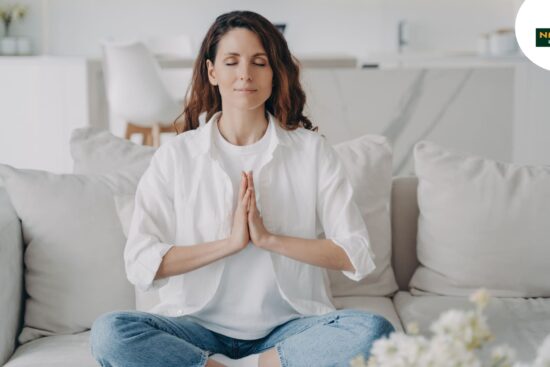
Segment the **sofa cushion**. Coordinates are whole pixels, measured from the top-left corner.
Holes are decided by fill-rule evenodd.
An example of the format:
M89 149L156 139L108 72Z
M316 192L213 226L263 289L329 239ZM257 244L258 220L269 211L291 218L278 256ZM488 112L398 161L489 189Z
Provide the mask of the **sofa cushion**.
M134 171L143 173L149 164L150 160L157 148L148 146L138 145L128 140L115 136L107 130L94 127L87 127L75 129L71 132L70 145L71 155L73 159L73 173L90 174L88 173L96 174L115 173L122 169L126 171Z
M417 144L414 149L415 167L419 181L418 192L418 202L420 213L418 224L417 255L421 264L411 279L412 294L425 292L447 295L468 295L478 288L486 288L492 296L511 297L550 297L550 267L548 261L550 257L550 166L526 166L496 161L450 151L432 143L423 141Z
M4 364L9 356L13 353L20 327L23 289L23 243L20 222L4 187L0 187L0 308L1 312L0 319L0 365Z
M530 363L536 355L538 348L544 339L550 332L550 298L492 298L484 312L490 329L495 338L493 341L487 343L481 351L483 358L487 360L491 349L497 345L506 344L515 349L519 360ZM407 292L400 291L394 297L395 308L406 330L412 321L418 323L420 333L426 336L432 336L429 327L433 321L437 320L440 314L450 309L469 310L475 309L475 305L469 301L468 297L450 296L415 296Z
M76 366L81 367L98 367L98 364L91 354L89 340L90 331L87 331L72 335L58 335L45 337L37 339L23 345L18 348L4 367L72 367Z
M368 296L347 296L343 297L333 297L334 306L339 310L342 309L353 309L362 310L383 316L385 318L392 324L397 331L403 331L403 328L394 306L391 298L386 297Z
M60 335L41 338L28 343L19 347L4 367L98 367L99 365L92 356L89 342L90 336L90 331L84 332L72 335ZM230 367L253 367L257 366L258 354L252 355L236 360L231 359L221 354L215 354L209 357Z
M354 282L338 271L328 270L333 296L354 296L369 295L378 296L391 295L398 289L391 265L391 234L389 206L392 174L392 151L385 137L374 135L363 136L334 146L343 163L354 190L354 196L368 229L372 247L376 257L375 261L376 269L360 282ZM108 132L89 128L74 129L71 139L71 151L75 160L75 170L81 173L101 173L125 170L129 167L145 170L152 155L152 148L141 146L114 136ZM146 296L135 290L138 301L138 310L141 304L153 304L156 295ZM129 213L133 212L127 198L119 200L122 207ZM128 227L131 216L125 216L126 220L122 218L123 227ZM97 155L96 151L101 151L102 155ZM139 165L138 160L146 162Z
M133 287L127 280L124 272L123 253L125 239L116 212L113 195L134 192L137 184L137 177L125 174L87 176L70 174L56 174L34 170L19 170L7 165L0 165L0 176L4 177L7 192L21 222L24 242L25 285L26 297L25 303L24 326L19 338L21 344L42 336L80 332L90 328L95 318L104 312L135 307Z
M354 191L354 198L361 212L369 233L370 241L375 257L376 269L360 282L355 282L343 275L341 271L328 270L329 277L333 296L383 296L390 295L397 291L397 286L391 264L392 252L391 243L390 198L392 179L392 151L386 138L378 135L364 135L355 139L335 145L334 148L341 159Z

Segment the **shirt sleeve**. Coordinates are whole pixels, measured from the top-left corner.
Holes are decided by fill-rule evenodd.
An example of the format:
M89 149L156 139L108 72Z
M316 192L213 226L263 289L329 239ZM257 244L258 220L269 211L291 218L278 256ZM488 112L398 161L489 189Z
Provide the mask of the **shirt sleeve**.
M328 144L322 137L319 147L318 166L317 213L324 230L325 238L329 239L344 250L355 269L355 272L341 271L346 276L355 281L360 281L375 269L374 254L370 245L370 241L366 226L359 209L353 198L353 189L345 171L344 166L333 147Z
M160 288L168 282L168 278L153 280L156 274L164 256L168 250L174 246L175 228L175 214L172 189L173 174L170 170L172 165L166 147L161 146L154 154L149 165L138 184L135 196L135 205L124 253L125 266L128 280L138 288L143 291Z

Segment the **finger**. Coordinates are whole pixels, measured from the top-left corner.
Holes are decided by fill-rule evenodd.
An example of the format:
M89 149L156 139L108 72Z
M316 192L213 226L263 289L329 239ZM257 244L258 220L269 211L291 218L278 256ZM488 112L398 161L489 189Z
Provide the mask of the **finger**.
M248 213L249 204L251 195L251 191L249 187L246 191L244 198L242 202L243 207L245 208Z
M252 171L250 171L249 176L248 186L252 187L254 190L254 184Z
M251 186L252 184L252 171L248 171L246 174L247 178L247 187L253 187Z
M241 171L241 180L239 192L239 200L241 200L242 201L246 192L246 189L248 185L247 183L247 179L246 175L244 171Z
M250 211L252 214L253 216L256 212L256 203L254 190L255 189L251 188L252 195L250 205Z
M248 213L252 214L251 213L251 207L254 196L255 196L253 191L249 187L250 192L250 196L247 208Z

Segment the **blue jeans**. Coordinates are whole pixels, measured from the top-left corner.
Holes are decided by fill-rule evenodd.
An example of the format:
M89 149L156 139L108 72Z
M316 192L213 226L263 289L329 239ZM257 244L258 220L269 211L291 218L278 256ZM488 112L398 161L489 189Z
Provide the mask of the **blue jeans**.
M372 345L376 339L389 335L395 329L386 319L378 315L354 309L336 310L320 316L304 316L279 325L266 336L255 340L244 340L232 338L209 330L183 316L169 317L138 311L117 311L104 314L94 321L91 332L91 353L102 367L143 366L152 367L161 366L165 367L204 366L211 354L221 353L233 359L237 359L262 352L275 347L282 367L305 366L349 366L349 361L361 353L367 360Z

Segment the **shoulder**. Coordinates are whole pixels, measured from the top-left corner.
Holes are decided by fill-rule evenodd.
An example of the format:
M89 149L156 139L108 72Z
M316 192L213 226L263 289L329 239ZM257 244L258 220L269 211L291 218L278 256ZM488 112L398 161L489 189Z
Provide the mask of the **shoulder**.
M167 175L177 166L184 167L189 164L190 160L189 156L193 150L190 143L192 136L196 134L195 129L170 138L159 146L153 154L149 166L151 170L163 172Z
M284 130L287 137L285 137L291 146L297 149L305 149L309 150L312 149L315 151L319 149L326 139L322 135L317 132L303 128L304 127L300 127L294 130Z
M179 157L185 157L190 155L195 147L195 138L198 134L200 130L196 129L194 130L190 130L179 134L171 138L160 146L157 150L155 154L162 157L170 157L174 158Z

